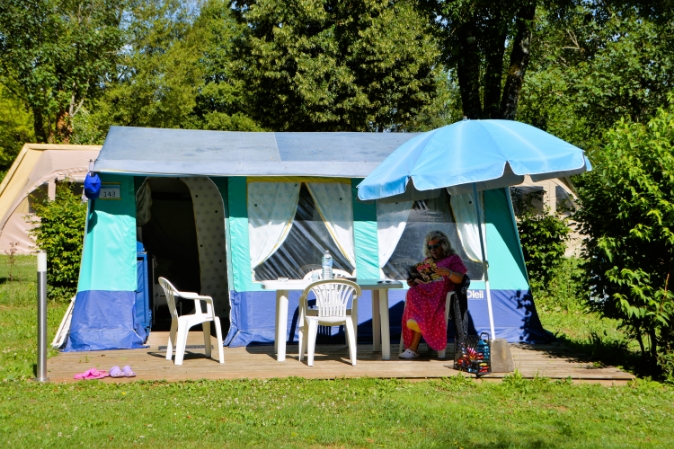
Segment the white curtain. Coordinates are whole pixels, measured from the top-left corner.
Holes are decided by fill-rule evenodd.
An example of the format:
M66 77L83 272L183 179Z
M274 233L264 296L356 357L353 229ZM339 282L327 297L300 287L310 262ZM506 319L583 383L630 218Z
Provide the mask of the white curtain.
M334 241L348 262L354 267L356 266L355 256L353 226L353 211L351 187L351 183L331 182L308 182L307 187L314 200L317 209Z
M387 263L393 254L404 231L413 205L413 201L403 201L396 203L384 203L377 201L377 223L378 245L379 251L378 255L380 271L380 276L384 278L383 268Z
M480 241L476 211L472 193L466 193L459 195L452 195L450 200L457 228L462 245L467 255L470 259L478 262L482 262ZM483 237L486 238L484 222L484 210L482 196L479 192L480 205L481 215L480 220L482 224Z
M300 189L300 182L249 182L248 187L248 195L247 204L248 208L251 266L255 268L262 263L276 251L284 241L290 231L297 208Z

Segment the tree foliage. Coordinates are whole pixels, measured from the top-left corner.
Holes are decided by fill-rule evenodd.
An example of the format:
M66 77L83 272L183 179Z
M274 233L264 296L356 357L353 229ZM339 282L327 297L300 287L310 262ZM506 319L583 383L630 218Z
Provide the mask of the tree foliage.
M36 239L38 249L46 251L49 262L47 275L49 288L48 295L51 299L62 300L68 300L76 291L83 246L84 232L87 206L82 203L80 196L74 194L69 183L57 183L56 199L52 201L37 202L35 206L36 213L40 220L35 223L39 225L30 232Z
M68 142L72 131L72 120L86 100L99 96L105 77L113 71L117 53L121 45L121 30L119 26L124 2L116 0L3 0L0 4L0 82L27 106L32 112L35 137L41 142Z
M659 349L672 347L674 304L671 285L674 268L674 160L674 106L658 111L653 119L646 124L623 121L607 134L607 146L595 155L595 168L581 179L578 191L582 207L575 217L582 225L581 231L587 236L584 247L589 282L590 300L605 316L621 319L624 325L637 339L645 356L654 362L660 354Z
M517 189L510 189L515 209L520 211L517 222L520 240L530 282L533 288L546 290L556 273L556 269L562 264L570 231L565 219L548 211L537 213L533 203L541 200L542 191L523 194Z
M522 93L522 104L516 117L593 152L603 146L603 134L622 118L644 123L654 116L656 109L665 105L667 95L674 85L674 21L666 16L655 14L642 15L634 7L588 2L583 2L561 14L555 9L540 9L532 44L532 61Z
M422 0L420 3L430 20L441 43L443 60L447 67L453 69L458 80L464 115L472 119L504 118L514 119L525 74L530 58L531 35L538 1L534 0L518 0L506 2L497 2L486 0Z
M215 130L246 131L258 131L262 129L258 123L246 114L251 112L247 104L250 94L242 77L237 76L234 56L236 43L246 26L236 21L227 0L210 0L203 6L194 27L201 34L203 43L199 62L202 72L203 83L196 96L196 103L190 118L191 127Z
M193 32L194 12L180 0L134 0L129 3L129 10L123 26L125 44L114 72L115 76L106 86L105 97L98 102L96 109L97 120L106 128L111 124L126 126L141 126L171 128L180 127L194 107L196 94L201 84L201 71L198 63L200 55L200 39Z
M232 2L240 23L245 26L236 47L237 73L249 90L248 103L250 116L264 127L275 130L330 131L381 131L402 128L434 103L438 91L442 86L442 73L438 65L439 50L424 18L419 15L412 1L355 0L344 2L331 0L289 1L269 0Z
M0 83L0 181L9 168L25 142L29 142L33 140L32 116L25 109L25 107L20 100L13 96Z

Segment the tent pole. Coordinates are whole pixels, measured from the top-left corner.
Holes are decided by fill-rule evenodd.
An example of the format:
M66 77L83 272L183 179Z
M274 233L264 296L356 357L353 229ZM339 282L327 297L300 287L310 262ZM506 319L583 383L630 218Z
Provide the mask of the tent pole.
M485 241L482 228L481 217L481 210L476 184L473 182L473 190L474 198L473 198L475 206L477 218L478 230L480 240L481 248L482 261L484 269L485 282L490 328L490 332L492 341L495 340L495 333L493 315L491 296L488 271L489 265L488 261L486 260Z

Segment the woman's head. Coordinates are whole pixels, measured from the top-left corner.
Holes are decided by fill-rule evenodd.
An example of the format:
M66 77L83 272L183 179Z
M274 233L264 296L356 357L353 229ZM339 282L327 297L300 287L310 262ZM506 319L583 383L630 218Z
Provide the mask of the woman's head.
M450 243L448 238L443 232L436 230L428 233L425 238L423 249L423 253L425 257L430 257L439 258L448 256L454 254L455 252Z

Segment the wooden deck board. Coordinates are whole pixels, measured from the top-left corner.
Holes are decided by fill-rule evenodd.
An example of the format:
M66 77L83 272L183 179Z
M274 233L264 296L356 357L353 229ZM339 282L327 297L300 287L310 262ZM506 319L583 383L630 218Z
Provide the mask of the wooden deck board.
M435 352L431 351L414 361L394 359L387 361L381 360L381 353L373 353L371 345L358 345L358 364L352 367L348 358L348 348L344 345L318 345L314 367L308 367L305 362L299 362L297 345L288 345L288 356L285 362L277 362L271 346L254 346L239 348L225 348L225 364L220 364L214 359L205 358L202 333L196 332L189 333L188 346L195 346L187 351L183 366L177 366L165 359L165 347L168 336L167 332L153 332L148 342L148 348L135 350L97 351L60 354L48 360L48 376L52 382L72 382L74 374L93 368L108 370L115 365L121 366L130 365L137 374L136 378L105 378L103 382L127 382L137 380L161 380L174 381L204 379L231 379L254 378L262 379L292 376L315 379L325 379L363 377L419 379L454 376L459 372L451 369L452 360L438 360ZM516 369L526 378L538 376L559 379L570 378L575 381L617 384L625 383L635 377L612 367L595 367L581 354L576 354L559 344L546 345L510 345ZM493 373L484 377L485 381L501 379L505 374ZM214 338L212 340L212 357L217 357ZM453 354L453 344L448 344L447 355ZM397 354L397 345L392 345L392 355Z

